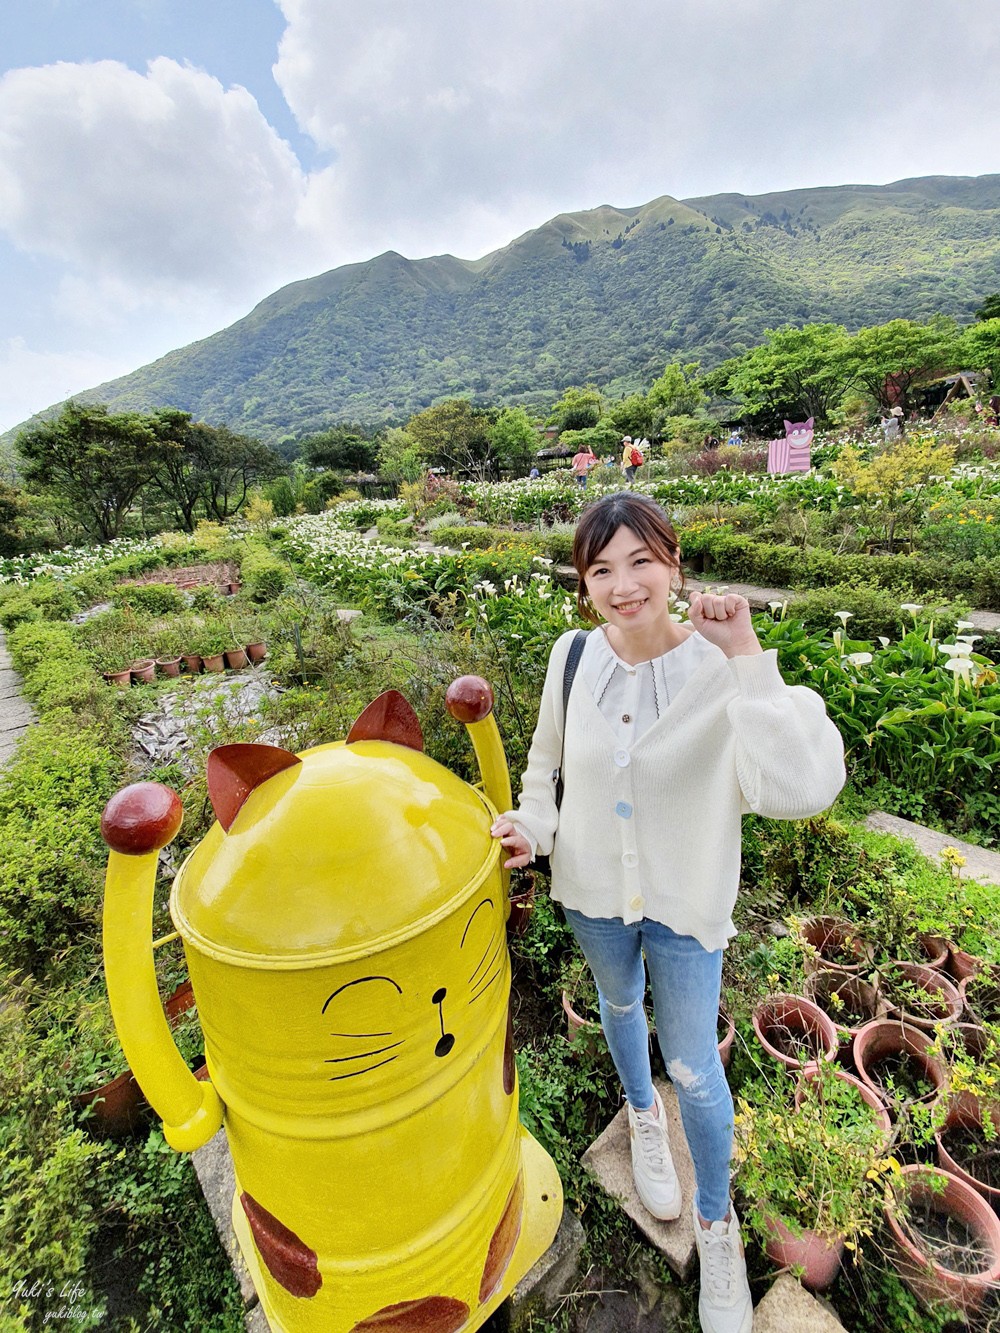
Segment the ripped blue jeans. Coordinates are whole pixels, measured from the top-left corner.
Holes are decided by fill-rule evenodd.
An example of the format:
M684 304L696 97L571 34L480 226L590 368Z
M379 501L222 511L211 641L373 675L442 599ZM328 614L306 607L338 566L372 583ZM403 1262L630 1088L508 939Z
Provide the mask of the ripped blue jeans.
M677 1094L685 1133L695 1168L698 1211L707 1222L724 1219L730 1206L729 1183L733 1133L733 1102L718 1053L716 1027L721 983L722 951L707 952L694 937L679 935L660 923L648 919L627 925L619 918L593 918L565 908L566 918L596 979L603 1030L629 1104L640 1110L654 1103L645 1006L646 962L652 991L657 1035L667 1070Z

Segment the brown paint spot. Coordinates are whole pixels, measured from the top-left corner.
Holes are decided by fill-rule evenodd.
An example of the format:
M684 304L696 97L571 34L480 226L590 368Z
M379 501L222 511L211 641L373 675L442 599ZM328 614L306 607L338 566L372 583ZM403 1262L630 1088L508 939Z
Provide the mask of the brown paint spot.
M126 855L144 855L166 846L176 834L182 822L183 810L180 799L175 792L159 783L145 782L130 785L112 796L105 807L101 821L101 834L106 843L116 852Z
M350 1333L458 1333L468 1320L469 1308L465 1303L456 1299L443 1297L431 1297L418 1300L406 1301L385 1307L355 1325Z
M505 1206L504 1211L491 1240L480 1286L479 1299L481 1304L488 1300L496 1291L509 1264L520 1234L523 1199L523 1179L519 1173Z
M310 1249L287 1227L258 1203L246 1191L240 1194L241 1203L248 1219L256 1246L268 1270L276 1281L295 1297L313 1297L323 1284L319 1271L316 1252Z
M493 691L487 681L481 677L473 675L465 675L453 681L446 692L446 706L451 716L456 720L466 724L482 721L490 714L494 705Z
M508 1001L507 1019L503 1063L503 1084L504 1092L508 1095L513 1095L515 1084L515 1064L512 1013L510 1003Z
M272 776L302 761L297 756L279 747L261 744L235 744L217 747L209 754L207 765L207 784L210 801L219 823L228 832L241 808L252 791Z
M401 693L394 689L382 693L365 708L353 725L346 739L346 743L368 740L382 740L398 744L422 752L424 747L423 737L418 718L410 704Z

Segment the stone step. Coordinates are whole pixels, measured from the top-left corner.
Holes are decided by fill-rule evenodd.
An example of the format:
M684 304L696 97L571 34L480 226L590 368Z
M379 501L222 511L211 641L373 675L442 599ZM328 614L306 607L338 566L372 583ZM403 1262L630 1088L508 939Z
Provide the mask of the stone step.
M674 1272L684 1280L693 1276L696 1262L691 1202L695 1191L694 1169L684 1134L676 1094L668 1082L654 1080L666 1110L672 1155L683 1197L681 1216L675 1221L663 1222L651 1217L640 1201L633 1182L627 1108L623 1107L607 1127L582 1156L583 1163L606 1192L620 1201L625 1211L648 1239L663 1255Z
M834 1333L843 1332L844 1326L831 1309L806 1290L788 1274L781 1274L754 1311L753 1333Z
M961 879L1000 885L1000 853L955 838L946 834L935 831L913 822L881 811L870 813L865 822L866 827L875 831L884 832L911 843L929 859L937 865L941 865L941 852L947 847L953 848L966 858L966 864L961 867Z

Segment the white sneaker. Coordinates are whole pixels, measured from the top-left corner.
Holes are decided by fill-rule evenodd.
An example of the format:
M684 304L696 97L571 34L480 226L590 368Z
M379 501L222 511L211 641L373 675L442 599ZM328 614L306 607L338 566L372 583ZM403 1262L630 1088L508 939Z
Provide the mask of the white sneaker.
M753 1309L748 1283L739 1219L733 1207L728 1222L715 1221L708 1230L702 1227L697 1211L694 1206L694 1230L700 1262L701 1287L699 1301L699 1317L703 1333L752 1333Z
M654 1107L647 1111L636 1111L629 1102L628 1109L633 1175L637 1192L645 1208L658 1220L673 1220L679 1217L681 1209L681 1193L670 1153L666 1116L659 1093L654 1090Z

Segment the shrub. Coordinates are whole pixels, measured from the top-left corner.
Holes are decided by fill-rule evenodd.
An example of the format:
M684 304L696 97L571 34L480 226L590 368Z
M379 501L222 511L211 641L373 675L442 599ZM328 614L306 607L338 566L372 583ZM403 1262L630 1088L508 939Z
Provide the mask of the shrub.
M836 611L851 611L850 635L854 639L874 640L881 636L893 639L900 638L912 625L912 615L902 610L899 597L895 592L877 587L840 584L803 593L795 597L789 614L802 621L808 630L830 633L830 627L836 625ZM952 632L963 609L943 603L935 612L935 631L942 636Z
M248 545L241 561L241 574L244 590L253 600L260 602L270 601L279 596L288 583L290 576L288 564L264 546Z
M23 674L28 675L46 661L57 660L68 662L79 658L75 629L65 624L33 622L20 625L9 636L8 645L15 668Z
M165 615L181 611L184 606L184 600L178 589L170 583L148 583L144 584L122 583L111 589L111 599L118 606L153 616Z

